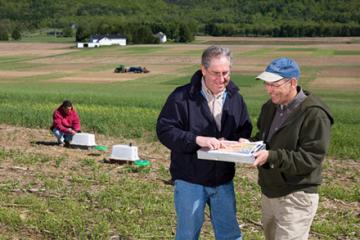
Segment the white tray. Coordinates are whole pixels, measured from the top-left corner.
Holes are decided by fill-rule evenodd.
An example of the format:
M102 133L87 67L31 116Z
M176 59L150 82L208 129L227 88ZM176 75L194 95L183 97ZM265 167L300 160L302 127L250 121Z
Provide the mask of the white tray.
M201 149L197 151L197 155L199 159L213 160L218 161L222 161L239 163L243 163L252 164L255 160L254 156L251 154L246 154L233 152L229 152L223 153L225 152L220 152L217 150L209 150Z
M216 150L210 150L203 148L197 151L197 155L199 159L202 159L218 161L224 161L238 163L243 163L250 164L254 163L255 159L253 155L255 152L265 148L265 144L262 143L264 142L254 142L252 143L247 143L244 147L239 150L229 151L223 151L222 149ZM238 142L227 141L224 143L231 144L238 144Z

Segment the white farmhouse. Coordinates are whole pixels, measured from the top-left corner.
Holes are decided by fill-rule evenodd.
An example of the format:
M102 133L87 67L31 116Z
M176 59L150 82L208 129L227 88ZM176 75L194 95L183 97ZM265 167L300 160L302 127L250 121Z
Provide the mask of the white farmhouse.
M93 48L103 46L117 45L122 46L126 46L126 38L122 36L118 35L94 35L90 36L90 41L88 42L77 42L77 48Z

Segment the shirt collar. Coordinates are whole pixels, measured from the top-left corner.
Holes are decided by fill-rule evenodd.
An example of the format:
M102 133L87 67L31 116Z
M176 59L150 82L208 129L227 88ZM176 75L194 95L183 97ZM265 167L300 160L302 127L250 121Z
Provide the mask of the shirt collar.
M297 107L305 100L306 96L302 89L300 88L298 91L297 95L295 97L289 104L285 105L280 105L279 107L282 111L286 109L290 111L294 110Z
M215 98L218 99L223 97L225 92L225 89L216 95L213 94L206 86L204 78L203 77L201 82L202 84L202 91L205 95L206 98L209 99Z

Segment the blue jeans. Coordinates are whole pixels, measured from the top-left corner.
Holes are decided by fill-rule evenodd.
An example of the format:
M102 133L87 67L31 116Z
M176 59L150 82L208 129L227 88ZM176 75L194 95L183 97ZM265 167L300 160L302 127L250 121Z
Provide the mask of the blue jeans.
M233 180L227 183L216 187L207 187L202 185L194 184L181 180L175 180L174 195L174 199L177 218L176 235L176 240L194 240L199 238L199 237L204 220L204 212L206 204L208 204L210 211L210 216L216 239L219 240L241 240L242 238L240 229L236 217L236 203L234 191Z
M61 144L65 142L63 141L70 142L72 140L73 136L74 135L63 133L65 132L61 132L59 129L55 128L52 131L52 132L57 139L58 143Z

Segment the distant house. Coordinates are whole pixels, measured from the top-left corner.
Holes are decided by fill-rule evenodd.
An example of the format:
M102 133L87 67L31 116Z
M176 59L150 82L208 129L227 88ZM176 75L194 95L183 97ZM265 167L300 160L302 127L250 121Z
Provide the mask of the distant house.
M159 33L155 34L155 37L159 38L160 42L160 43L164 43L168 40L167 39L166 35L162 32L157 32Z
M126 46L126 38L120 35L92 35L90 38L90 42L95 43L99 43L101 47L102 46L117 45L123 46Z
M80 42L77 43L77 48L86 48L86 47L90 48L104 46L117 45L122 46L126 46L126 38L120 35L91 35L90 38L89 42L86 43Z

